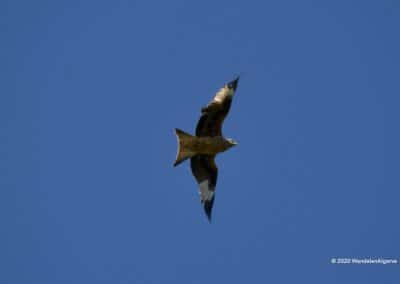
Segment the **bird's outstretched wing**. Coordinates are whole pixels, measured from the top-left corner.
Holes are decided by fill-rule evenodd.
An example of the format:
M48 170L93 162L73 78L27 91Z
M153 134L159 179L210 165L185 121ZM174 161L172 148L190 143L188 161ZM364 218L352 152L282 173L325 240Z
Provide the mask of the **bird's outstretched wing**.
M211 214L215 196L215 189L217 181L218 169L215 163L215 156L201 155L197 155L191 158L191 170L199 185L199 192L201 201L204 205L204 209L209 221L211 222Z
M216 136L222 136L222 125L225 118L229 112L232 101L233 95L237 87L238 83L239 77L232 81L227 84L221 89L217 93L211 102L205 107L201 109L202 114L197 124L196 129L196 136L204 137L205 136L213 137Z

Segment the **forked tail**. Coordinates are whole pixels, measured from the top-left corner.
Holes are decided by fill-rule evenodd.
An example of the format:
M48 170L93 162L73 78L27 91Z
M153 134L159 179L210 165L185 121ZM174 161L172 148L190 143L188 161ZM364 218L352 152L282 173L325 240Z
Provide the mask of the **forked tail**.
M177 136L178 142L178 150L176 159L174 163L174 167L178 165L187 159L195 155L195 153L191 152L187 147L188 144L193 136L179 129L175 128L175 132Z

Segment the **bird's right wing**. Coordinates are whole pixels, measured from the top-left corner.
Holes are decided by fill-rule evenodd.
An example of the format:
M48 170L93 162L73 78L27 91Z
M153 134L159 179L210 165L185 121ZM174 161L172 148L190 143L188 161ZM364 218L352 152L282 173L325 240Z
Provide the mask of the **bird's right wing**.
M202 113L196 127L196 136L203 137L207 136L209 137L222 136L222 125L225 118L228 115L232 102L233 95L237 87L239 78L237 78L229 83L219 90L211 102L205 107L201 111Z

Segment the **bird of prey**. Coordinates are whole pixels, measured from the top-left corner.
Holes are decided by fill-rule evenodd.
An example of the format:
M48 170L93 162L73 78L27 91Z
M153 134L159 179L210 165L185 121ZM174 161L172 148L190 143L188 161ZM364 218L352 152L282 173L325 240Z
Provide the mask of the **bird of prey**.
M212 101L205 107L201 108L201 116L197 124L195 136L187 133L179 129L174 129L178 140L178 150L176 160L173 166L175 166L190 158L191 170L199 186L199 195L208 219L211 223L211 216L215 195L215 189L217 181L218 169L215 163L215 156L219 153L221 153L238 144L232 139L227 139L222 136L222 124L230 109L233 97L238 85L239 76L237 78L223 86L216 94Z

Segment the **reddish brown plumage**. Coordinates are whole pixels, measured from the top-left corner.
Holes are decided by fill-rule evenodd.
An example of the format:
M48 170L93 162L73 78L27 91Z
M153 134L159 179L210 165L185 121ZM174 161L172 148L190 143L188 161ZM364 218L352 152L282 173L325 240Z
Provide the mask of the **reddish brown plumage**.
M222 126L225 118L229 112L231 105L233 95L237 87L239 77L233 81L227 84L218 92L210 103L205 107L201 109L201 116L196 127L196 136L191 135L178 129L175 129L178 140L178 152L174 167L189 158L191 158L191 166L192 172L198 183L200 188L201 198L208 219L211 220L211 215L214 199L214 195L217 179L218 169L215 163L215 157L218 153L223 152L237 144L229 139L225 139L222 134Z

